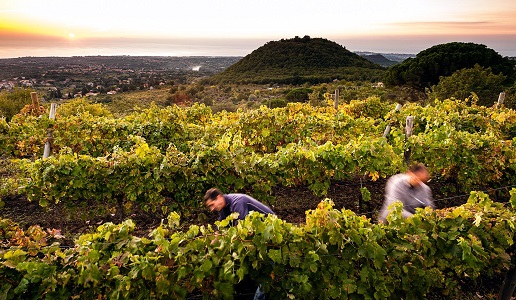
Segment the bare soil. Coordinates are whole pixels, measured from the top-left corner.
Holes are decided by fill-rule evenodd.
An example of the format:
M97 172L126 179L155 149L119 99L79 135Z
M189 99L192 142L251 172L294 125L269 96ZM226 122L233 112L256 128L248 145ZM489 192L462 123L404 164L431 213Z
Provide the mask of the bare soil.
M93 230L101 224L108 222L119 223L127 219L132 219L136 225L136 234L142 236L158 226L162 220L166 219L167 213L160 211L145 211L135 205L129 209L124 209L108 204L101 204L85 201L79 201L72 207L62 203L55 204L45 208L41 207L38 203L29 201L23 196L4 197L5 206L0 209L0 217L11 219L24 228L34 225L39 225L45 228L61 229L62 234L70 238ZM383 203L383 193L386 179L380 179L376 181L364 180L356 180L344 182L335 182L331 185L327 195L321 196L316 195L306 187L275 187L272 192L273 200L264 202L281 218L288 222L298 224L305 222L305 212L316 208L318 203L327 197L334 202L336 209L346 208L360 215L364 215L375 220L377 212ZM467 199L467 195L449 192L453 189L449 184L435 183L429 183L438 207L444 207L461 204ZM212 223L217 219L217 214L209 211L204 207L199 205L199 207L182 211L182 223L185 228L193 224L198 225ZM361 201L360 187L365 187L371 192L371 201ZM200 204L203 195L199 195ZM440 201L443 197L445 201Z

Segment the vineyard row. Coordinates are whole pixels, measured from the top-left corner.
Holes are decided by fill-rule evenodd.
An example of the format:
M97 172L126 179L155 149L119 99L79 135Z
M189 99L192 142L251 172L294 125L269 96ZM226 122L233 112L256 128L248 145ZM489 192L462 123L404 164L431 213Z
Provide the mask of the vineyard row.
M367 218L358 216L348 210L335 210L330 199L320 202L317 209L307 212L306 224L296 225L285 222L273 215L265 216L253 213L235 226L229 226L232 217L217 223L219 234L210 226L191 226L185 231L179 230L179 214L171 213L166 221L147 237L133 236L134 223L130 220L117 225L111 223L103 224L93 233L80 236L73 247L60 247L58 232L34 226L24 231L8 220L0 219L0 296L4 299L184 299L195 296L231 299L238 283L249 279L261 285L271 299L421 299L435 291L453 298L463 281L474 280L481 274L492 275L507 271L510 267L514 249L516 190L512 190L510 205L493 202L482 192L472 192L467 203L462 206L440 210L419 210L412 218L402 219L400 204L389 218L390 224L372 224Z

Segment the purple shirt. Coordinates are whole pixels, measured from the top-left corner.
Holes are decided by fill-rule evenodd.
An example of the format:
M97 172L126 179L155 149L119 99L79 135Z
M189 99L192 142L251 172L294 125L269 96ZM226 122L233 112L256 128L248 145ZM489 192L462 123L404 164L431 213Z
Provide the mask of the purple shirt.
M219 220L223 220L228 217L231 213L235 212L239 213L238 219L243 221L250 211L256 211L263 214L275 214L269 207L263 204L257 200L245 194L240 194L237 193L233 194L224 194L223 196L227 205L219 212Z

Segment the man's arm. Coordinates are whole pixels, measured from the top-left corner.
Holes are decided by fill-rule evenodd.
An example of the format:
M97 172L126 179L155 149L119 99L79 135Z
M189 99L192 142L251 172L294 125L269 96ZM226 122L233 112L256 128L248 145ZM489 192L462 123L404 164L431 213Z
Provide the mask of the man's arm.
M243 201L239 201L233 204L232 212L236 212L239 213L238 218L239 220L243 220L247 216L249 212L247 203L246 203Z

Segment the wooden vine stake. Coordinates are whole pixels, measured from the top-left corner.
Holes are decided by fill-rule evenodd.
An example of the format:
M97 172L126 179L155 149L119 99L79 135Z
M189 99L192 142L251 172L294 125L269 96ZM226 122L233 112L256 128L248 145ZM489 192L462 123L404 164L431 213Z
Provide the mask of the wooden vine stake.
M51 147L52 133L52 128L48 128L47 131L47 137L44 148L43 158L48 158L50 154ZM55 103L51 103L49 115L49 119L55 119L57 104Z
M33 109L39 109L39 102L38 97L36 92L31 92L31 96L32 104Z
M385 129L383 134L383 138L384 136L385 138L389 135L391 128L391 124L388 124ZM401 110L402 106L402 105L398 103L395 108L395 112L397 112Z
M40 115L44 112L44 108L40 106L37 94L37 92L31 92L32 107L30 109L30 114L35 116L39 116Z
M406 120L405 135L405 142L407 142L409 137L412 136L413 130L414 121L414 117L412 116L407 116ZM407 166L410 164L411 149L408 147L406 147L404 154L405 162Z
M338 113L338 105L339 93L339 89L336 89L335 92L335 99L334 104L336 112Z
M504 100L506 95L505 92L501 92L499 95L498 100L496 104L496 108L501 107L499 106L503 105Z

